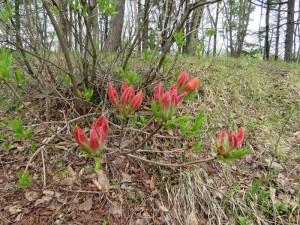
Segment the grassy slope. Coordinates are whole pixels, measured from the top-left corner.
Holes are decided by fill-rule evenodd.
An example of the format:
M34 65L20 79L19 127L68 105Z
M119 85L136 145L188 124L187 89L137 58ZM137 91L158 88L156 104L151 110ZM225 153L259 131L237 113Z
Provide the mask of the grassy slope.
M299 201L300 197L297 191L299 173L300 137L300 66L295 64L288 64L280 62L264 62L260 60L248 59L218 58L201 58L181 57L176 65L181 70L186 70L193 76L199 76L202 81L199 90L198 101L188 103L188 107L181 108L183 112L192 113L205 112L207 116L207 131L201 135L205 149L211 148L215 139L216 132L223 128L234 129L240 126L247 127L245 145L253 150L251 155L246 159L239 160L232 165L218 163L199 165L196 170L188 171L183 169L178 178L178 185L162 184L166 192L162 191L163 204L172 211L162 212L165 218L171 220L175 217L184 224L188 224L187 218L193 218L192 211L199 212L207 219L200 220L200 224L234 224L239 222L243 224L265 224L275 220L279 224L296 224L299 216L299 208L294 207ZM269 169L265 160L272 155L275 157L275 161L281 164L286 170L280 172ZM7 99L7 93L0 93L0 110L2 117L8 115L3 112L13 102ZM296 191L292 194L286 191L289 188ZM278 207L273 207L273 203L283 203ZM283 176L288 180L284 183L282 182ZM242 217L248 222L242 223L243 219L238 217ZM271 197L275 190L275 198ZM168 193L166 202L166 193Z
M192 76L199 76L202 80L199 96L199 101L195 103L190 103L188 113L203 111L207 113L207 131L202 136L205 148L211 147L217 131L223 128L234 129L240 126L246 126L246 137L245 146L252 148L252 153L250 157L236 162L233 166L216 163L210 174L205 166L200 166L198 170L183 175L181 184L176 187L172 186L166 187L170 194L168 201L175 205L174 209L180 216L183 223L191 211L195 210L194 201L199 203L210 219L203 224L234 224L238 221L242 224L264 224L275 220L279 224L296 224L299 216L299 193L289 194L287 188L299 188L299 175L300 135L300 66L295 64L288 64L281 62L265 62L253 59L213 58L198 59L189 57L179 59L180 69L187 70ZM272 157L286 169L285 172L270 169L265 160ZM281 181L285 179L291 178L289 185ZM179 200L180 204L176 204Z

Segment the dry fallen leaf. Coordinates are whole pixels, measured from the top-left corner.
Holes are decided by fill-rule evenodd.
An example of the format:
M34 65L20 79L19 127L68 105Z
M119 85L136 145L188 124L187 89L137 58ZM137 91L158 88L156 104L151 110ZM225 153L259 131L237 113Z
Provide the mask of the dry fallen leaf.
M110 186L110 182L106 174L103 170L95 170L95 172L97 176L97 180L93 180L93 183L99 188L97 189L103 190L107 190Z
M75 180L73 178L69 177L66 178L62 180L61 179L60 185L65 186L69 186L73 184Z
M124 172L121 172L122 178L122 182L124 183L128 183L132 182L131 177L132 179L132 176Z
M72 168L71 166L68 166L67 170L68 172L69 177L75 180L76 178L76 174Z
M150 188L152 192L155 188L155 184L153 175L150 180Z
M87 212L91 210L93 203L93 201L91 197L89 198L88 198L81 204L80 204L78 209L82 211L83 211Z
M36 200L39 196L40 195L36 192L32 191L29 191L25 193L25 197L27 200L31 202L32 201Z
M193 211L187 216L186 223L184 224L189 225L198 225L197 219L194 211Z
M163 212L169 212L169 211L165 206L161 205L159 205L159 209Z

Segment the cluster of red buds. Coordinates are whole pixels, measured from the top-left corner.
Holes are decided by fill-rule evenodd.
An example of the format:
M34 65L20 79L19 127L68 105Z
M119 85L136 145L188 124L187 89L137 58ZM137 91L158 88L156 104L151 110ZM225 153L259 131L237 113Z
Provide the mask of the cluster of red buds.
M74 136L76 141L83 149L97 153L102 151L105 145L108 129L109 129L107 119L103 116L99 118L93 123L92 128L90 132L90 139L88 140L87 136L79 126L75 126L74 131Z
M244 129L243 127L239 127L237 134L232 131L230 131L227 133L226 129L224 129L220 132L218 134L217 149L218 155L220 155L224 157L225 158L229 156L236 148L240 147L244 139Z
M189 76L186 71L184 71L179 74L178 79L176 84L172 85L169 91L164 92L163 87L161 82L159 82L154 91L154 99L156 102L158 106L157 108L157 112L164 122L170 119L171 119L174 114L176 109L182 102L186 94L195 90L199 84L200 80L199 78L194 78L190 80L189 81Z
M186 71L182 71L179 75L178 77L177 84L177 90L179 94L186 92L188 93L189 92L193 91L198 87L200 80L198 77L193 78L190 80L188 73Z
M118 95L112 84L110 83L108 87L108 95L111 102L121 113L122 115L126 117L140 107L140 106L142 102L142 98L143 96L142 91L139 91L136 95L132 86L129 86L125 83L123 83L121 90L122 94L121 95L121 101L120 103Z

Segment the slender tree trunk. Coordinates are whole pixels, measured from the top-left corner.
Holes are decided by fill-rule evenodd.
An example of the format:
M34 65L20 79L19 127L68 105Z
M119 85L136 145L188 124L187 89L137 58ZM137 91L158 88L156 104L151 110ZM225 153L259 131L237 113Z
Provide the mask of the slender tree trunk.
M285 43L285 49L284 60L288 62L291 62L293 57L293 43L294 25L294 18L295 0L288 0L288 10L287 25Z
M282 4L279 4L277 14L276 32L275 47L275 60L277 60L279 56L279 46L280 32L280 28L281 12L281 8ZM278 2L281 3L281 2L282 1Z
M197 51L198 44L199 40L199 28L203 13L203 11L204 7L198 7L198 8L194 10L194 12L192 22L190 38L189 43L187 47L187 53L191 55L196 55ZM205 0L201 1L204 2L204 1Z
M214 38L213 55L214 57L216 56L217 46L217 35L218 29L217 25L218 26L219 10L219 6L220 2L217 3L216 14L216 18L214 22L214 27L215 31Z
M74 69L73 66L69 52L65 37L64 38L63 32L61 28L58 24L54 17L51 10L50 9L47 1L46 0L42 0L43 5L49 17L57 35L58 39L62 49L67 65L69 72L69 76L71 80L72 86L72 92L75 97L79 97L77 92L78 82L77 84L77 79L74 73ZM75 107L78 108L79 104Z
M103 50L105 52L110 52L117 51L119 47L120 48L122 43L121 40L122 31L124 19L125 4L125 0L118 0L118 4L116 8L116 10L118 13L113 19L111 25L107 40L106 41Z
M264 53L263 58L267 60L269 60L270 53L270 49L269 34L269 26L270 28L269 23L270 13L270 9L272 2L272 0L267 0L266 16L265 21L266 24L265 29L265 36L264 49Z

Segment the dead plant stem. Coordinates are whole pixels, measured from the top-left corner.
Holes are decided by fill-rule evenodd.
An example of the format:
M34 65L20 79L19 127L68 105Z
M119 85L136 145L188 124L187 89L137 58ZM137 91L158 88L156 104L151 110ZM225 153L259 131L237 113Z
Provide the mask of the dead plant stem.
M160 166L171 167L184 167L190 165L206 162L212 161L218 158L217 156L209 157L211 158L200 159L184 163L179 164L177 163L166 163L154 161L143 158L135 155L129 154L126 155L128 156L135 159L146 162L152 164Z

